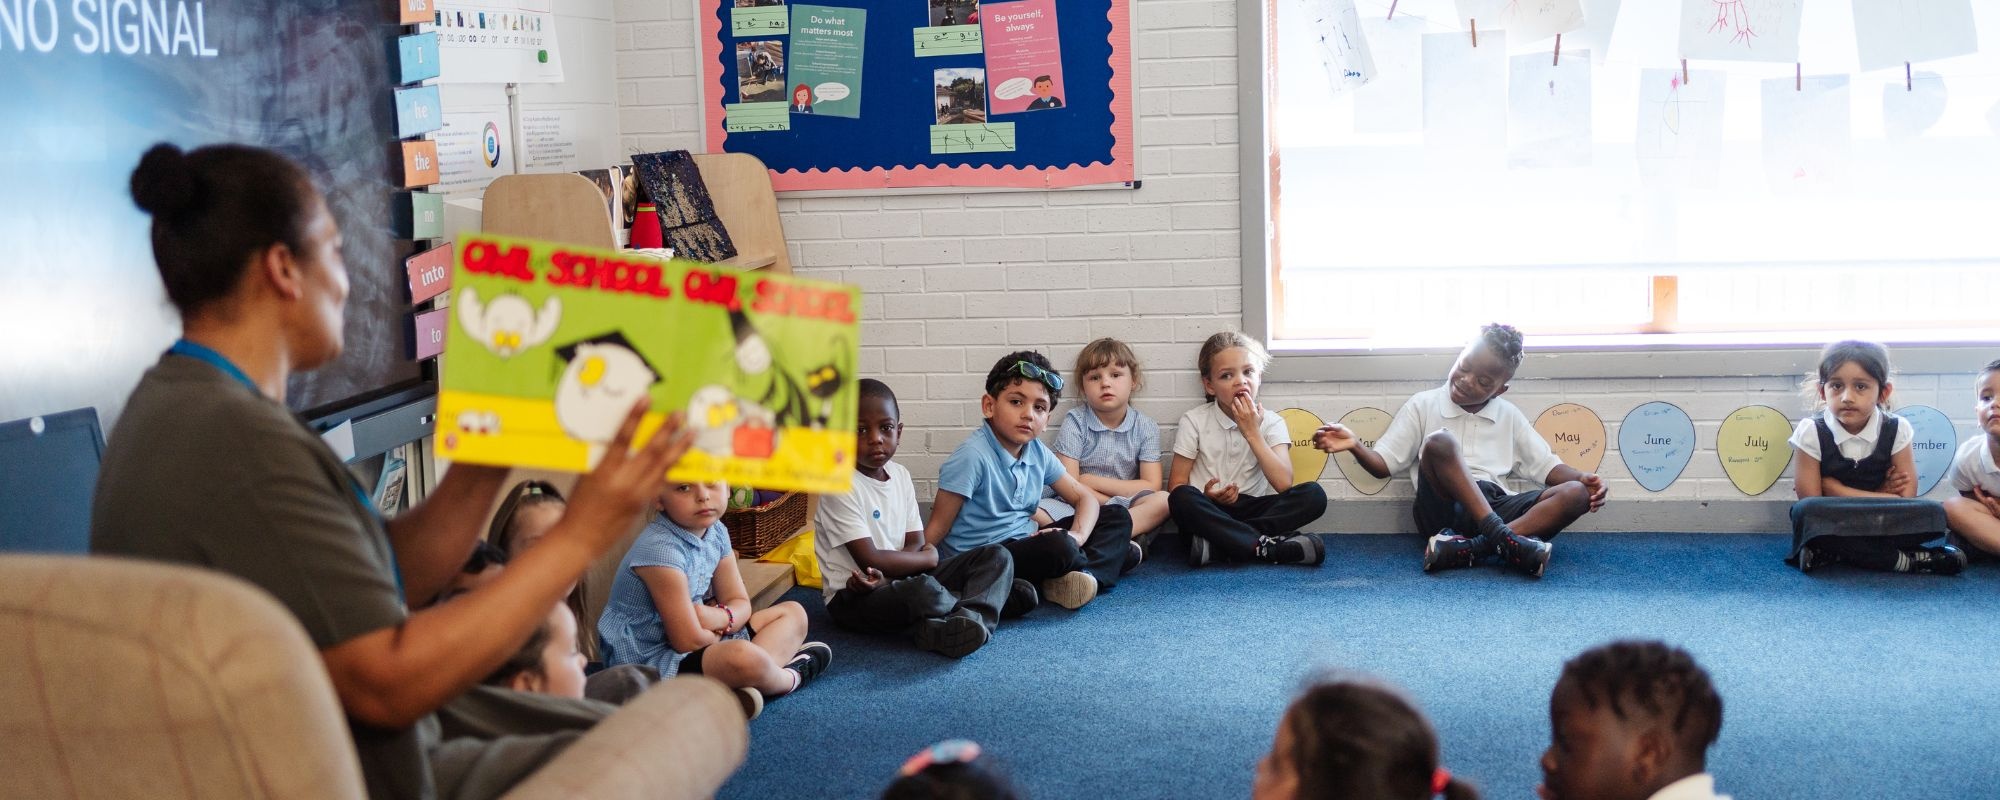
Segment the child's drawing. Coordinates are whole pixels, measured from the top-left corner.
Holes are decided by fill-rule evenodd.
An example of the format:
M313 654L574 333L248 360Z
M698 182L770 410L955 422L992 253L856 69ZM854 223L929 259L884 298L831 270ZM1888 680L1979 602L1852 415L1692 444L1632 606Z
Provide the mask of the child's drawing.
M1424 34L1423 107L1426 146L1454 146L1459 147L1504 146L1506 139L1507 34L1497 31L1490 34L1481 33L1479 47L1473 47L1464 33Z
M1683 0L1682 23L1680 35L1681 54L1684 58L1785 62L1798 62L1801 0Z
M1423 124L1421 103L1423 84L1420 36L1424 33L1425 22L1411 15L1400 13L1391 19L1371 13L1361 24L1374 69L1369 83L1354 90L1354 124L1356 133L1402 133L1420 130Z
M1635 147L1642 178L1655 185L1708 188L1717 184L1722 144L1722 121L1725 79L1723 73L1699 70L1686 75L1679 69L1642 69Z
M1506 30L1513 44L1523 45L1582 28L1586 24L1581 0L1454 0L1461 26L1469 29L1476 21L1484 46L1485 32Z
M1550 54L1539 53L1516 56L1510 60L1508 106L1509 167L1518 168L1582 167L1591 164L1591 63L1588 51L1579 50L1557 63Z
M1849 78L1844 75L1808 76L1799 81L1789 77L1762 81L1763 158L1767 180L1775 193L1825 190L1844 183L1851 145Z
M1917 139L1941 119L1946 106L1948 93L1944 80L1940 75L1930 72L1915 72L1907 86L1893 83L1882 86L1882 108L1885 136L1888 140L1900 142Z
M1367 40L1364 36L1354 0L1330 0L1330 2L1309 4L1303 15L1308 19L1320 61L1325 69L1334 92L1338 93L1367 84L1375 76L1375 66Z

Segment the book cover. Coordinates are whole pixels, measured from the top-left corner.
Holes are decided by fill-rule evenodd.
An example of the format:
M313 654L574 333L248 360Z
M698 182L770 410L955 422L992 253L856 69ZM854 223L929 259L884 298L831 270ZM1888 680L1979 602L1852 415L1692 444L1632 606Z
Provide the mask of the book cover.
M452 315L441 365L437 440L439 456L457 461L581 472L595 464L633 402L644 393L654 404L639 432L641 441L651 436L668 412L681 410L696 433L695 448L668 474L670 480L727 480L731 485L816 492L848 491L856 442L859 289L846 285L483 233L464 236L454 245Z

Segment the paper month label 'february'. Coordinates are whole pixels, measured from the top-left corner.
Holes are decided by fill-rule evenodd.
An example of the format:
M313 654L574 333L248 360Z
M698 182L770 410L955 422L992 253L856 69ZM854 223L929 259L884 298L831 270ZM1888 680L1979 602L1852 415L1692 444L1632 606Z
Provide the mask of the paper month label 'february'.
M850 486L856 439L859 290L851 286L525 239L478 234L457 241L452 273L453 301L440 380L437 439L441 457L473 463L583 472L598 461L634 402L646 395L653 401L638 438L649 438L670 411L682 411L695 434L694 448L668 474L669 480L724 480L736 486L842 493Z

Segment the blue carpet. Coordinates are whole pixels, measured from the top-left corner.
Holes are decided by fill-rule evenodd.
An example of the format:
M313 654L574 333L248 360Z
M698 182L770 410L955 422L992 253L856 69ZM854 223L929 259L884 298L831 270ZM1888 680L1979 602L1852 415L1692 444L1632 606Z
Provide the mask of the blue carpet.
M1539 582L1489 567L1430 576L1420 573L1415 536L1333 536L1323 568L1252 566L1187 569L1183 538L1164 536L1153 558L1112 592L1074 614L1045 603L1033 616L1007 623L984 649L959 662L917 651L904 639L857 637L831 627L815 589L791 592L811 613L812 635L836 648L832 669L804 692L774 700L753 726L749 758L721 798L874 798L906 756L937 740L964 736L984 743L1034 798L1242 798L1286 703L1305 677L1325 667L1357 668L1386 678L1411 691L1440 729L1446 766L1478 783L1489 798L1531 798L1548 738L1547 697L1565 658L1614 637L1656 637L1687 647L1710 670L1725 701L1725 725L1709 762L1722 790L1739 798L1995 797L2000 736L2000 567L1982 563L1960 578L1869 573L1836 565L1805 576L1780 563L1788 535L1578 534L1560 536L1548 576Z

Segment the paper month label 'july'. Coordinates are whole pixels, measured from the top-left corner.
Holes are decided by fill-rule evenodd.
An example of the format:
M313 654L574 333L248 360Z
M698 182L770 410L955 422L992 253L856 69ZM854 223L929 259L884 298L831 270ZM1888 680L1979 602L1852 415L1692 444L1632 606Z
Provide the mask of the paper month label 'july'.
M1758 496L1772 487L1790 463L1793 451L1786 441L1792 430L1790 421L1781 411L1765 406L1748 406L1734 411L1726 417L1718 432L1717 451L1726 475L1736 487L1747 495Z
M597 462L635 400L650 395L653 405L639 431L641 441L651 436L668 412L681 411L695 434L695 446L668 474L669 480L723 480L738 486L818 492L847 492L855 453L858 288L843 285L531 240L478 234L458 240L453 265L453 318L448 328L439 394L437 439L442 457L470 463L581 471Z

